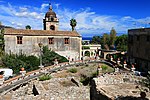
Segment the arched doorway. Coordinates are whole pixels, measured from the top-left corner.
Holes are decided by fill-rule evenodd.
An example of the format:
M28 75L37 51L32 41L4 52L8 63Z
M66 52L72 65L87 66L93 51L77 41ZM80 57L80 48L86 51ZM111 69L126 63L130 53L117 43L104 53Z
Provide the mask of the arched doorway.
M90 57L90 51L85 51L84 55Z
M55 26L53 25L51 25L50 28L50 30L55 30Z

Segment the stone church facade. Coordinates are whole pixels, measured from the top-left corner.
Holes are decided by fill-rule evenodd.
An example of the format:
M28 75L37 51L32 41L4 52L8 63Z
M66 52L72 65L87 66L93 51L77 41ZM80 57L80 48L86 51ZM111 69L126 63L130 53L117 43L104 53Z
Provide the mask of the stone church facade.
M80 35L75 31L58 31L59 21L57 17L56 16L55 12L52 11L52 7L51 4L49 10L45 15L45 19L43 19L44 30L38 30L20 29L12 29L14 28L5 29L4 39L5 41L5 52L8 53L18 54L23 53L27 55L34 55L38 56L40 53L40 48L38 44L41 43L42 43L43 46L48 46L49 49L54 51L59 54L67 58L73 59L76 60L81 58L81 48L82 44L81 43L82 39Z

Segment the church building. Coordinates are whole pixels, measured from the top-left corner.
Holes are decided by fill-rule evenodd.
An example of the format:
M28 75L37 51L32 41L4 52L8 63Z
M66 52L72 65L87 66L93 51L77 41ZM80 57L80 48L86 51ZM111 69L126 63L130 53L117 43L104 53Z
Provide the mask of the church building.
M81 49L82 43L81 45L82 38L80 34L75 31L60 31L58 30L59 24L59 20L56 15L56 14L53 10L51 5L50 4L49 11L45 14L45 18L43 20L43 26L44 30L40 30L24 29L17 29L9 28L5 29L4 37L5 43L5 52L9 54L11 53L15 54L19 54L22 53L28 55L34 55L39 56L40 52L40 49L39 44L41 44L44 46L48 46L49 49L54 51L59 54L67 58L73 59L76 60L81 58Z

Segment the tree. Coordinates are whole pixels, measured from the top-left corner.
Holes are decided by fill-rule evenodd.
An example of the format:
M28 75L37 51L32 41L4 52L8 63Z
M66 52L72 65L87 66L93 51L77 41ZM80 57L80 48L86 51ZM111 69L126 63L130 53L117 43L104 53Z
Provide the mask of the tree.
M24 27L27 29L31 29L31 27L32 26L28 25Z
M102 48L104 48L108 50L109 50L110 41L109 34L105 33L104 33L102 37Z
M0 29L0 58L4 53L4 45L5 47L4 40L4 28Z
M61 56L55 52L48 49L48 46L44 46L43 49L42 62L42 63L46 65L50 65L54 64L54 60L57 59L59 63L65 62L69 62L68 61L65 57Z
M123 51L127 51L127 42L128 36L126 34L122 34L124 35L118 36L116 38L115 45L117 50Z
M110 44L110 40L109 35L110 34L104 33L102 38L103 40L103 45L107 45L105 44L109 45Z
M38 67L39 65L39 59L35 56L27 56L23 54L19 55L11 54L10 55L6 54L2 56L2 61L4 66L9 68L13 69L14 73L17 74L19 73L20 69L20 68L24 67L26 71L30 71L40 68Z
M72 31L76 30L75 29L75 27L77 23L75 19L71 19L70 22L71 28L72 26Z
M110 32L110 45L114 45L114 44L116 37L116 32L114 28L112 27L111 31Z
M101 44L101 37L99 36L93 36L92 40L91 41L92 44Z

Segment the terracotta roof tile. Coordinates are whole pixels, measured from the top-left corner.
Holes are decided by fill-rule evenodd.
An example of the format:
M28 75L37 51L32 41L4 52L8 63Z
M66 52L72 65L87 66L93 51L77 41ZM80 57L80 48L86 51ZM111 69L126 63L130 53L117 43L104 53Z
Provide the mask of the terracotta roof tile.
M80 38L80 34L75 31L57 31L43 30L35 30L21 29L6 29L5 27L5 35L17 35L32 36L76 36L74 37L79 36Z

